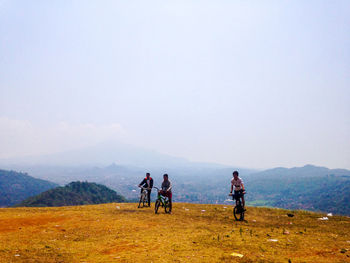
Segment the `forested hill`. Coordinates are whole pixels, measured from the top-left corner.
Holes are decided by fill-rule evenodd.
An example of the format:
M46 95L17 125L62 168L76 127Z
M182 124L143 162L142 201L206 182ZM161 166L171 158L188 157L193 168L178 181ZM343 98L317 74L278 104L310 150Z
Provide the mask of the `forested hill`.
M285 168L277 168L265 171L248 176L245 181L247 190L249 188L249 193L246 198L249 205L260 206L270 206L291 209L302 209L306 210L330 212L338 214L350 215L350 171L342 169L329 169L322 167L318 167L307 165L307 166L289 169Z
M21 173L13 171L0 170L0 207L11 206L22 201L31 196L33 196L50 189L58 186L59 185L48 181L34 178L30 176L26 173Z
M40 194L36 196L31 197L15 206L38 207L68 206L80 205L93 204L97 204L115 202L127 202L126 198L116 193L115 191L108 188L106 186L94 183L84 182L76 181L78 182L72 182L67 185L63 187L58 187L47 191Z

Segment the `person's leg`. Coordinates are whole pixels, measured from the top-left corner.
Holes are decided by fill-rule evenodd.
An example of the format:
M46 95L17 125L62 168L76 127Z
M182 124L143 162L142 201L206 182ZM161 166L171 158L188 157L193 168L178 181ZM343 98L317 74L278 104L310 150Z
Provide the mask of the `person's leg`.
M240 196L238 191L234 191L234 198L236 202L236 205L238 205L239 200Z
M245 203L244 196L243 193L241 199L242 197L242 203L243 207L245 207Z
M148 205L150 208L151 198L151 190L149 190L148 192L147 190L148 200Z
M168 193L169 203L169 210L171 214L172 211L172 192L170 192Z
M172 198L170 195L169 200L169 211L171 214L172 210Z

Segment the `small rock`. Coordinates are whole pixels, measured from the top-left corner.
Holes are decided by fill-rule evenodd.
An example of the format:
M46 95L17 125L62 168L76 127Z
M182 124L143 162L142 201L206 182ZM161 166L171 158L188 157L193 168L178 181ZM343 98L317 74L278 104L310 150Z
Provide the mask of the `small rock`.
M241 259L244 255L234 252L230 254L232 255L230 256L240 257Z
M334 215L332 213L328 213L327 216L332 217Z
M288 213L287 216L290 217L294 217L294 214Z
M279 240L277 239L268 239L269 242L277 242Z
M290 233L290 232L286 230L282 233L285 235L289 235Z

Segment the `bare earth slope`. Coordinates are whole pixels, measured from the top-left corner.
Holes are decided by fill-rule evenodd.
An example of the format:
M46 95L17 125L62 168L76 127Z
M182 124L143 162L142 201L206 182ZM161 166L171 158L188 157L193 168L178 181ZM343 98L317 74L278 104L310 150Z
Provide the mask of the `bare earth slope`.
M325 215L301 211L293 212L294 217L287 217L288 210L248 207L245 222L234 222L231 207L222 205L204 205L181 203L175 203L172 215L164 214L163 210L156 216L152 208L137 209L137 204L124 203L118 204L110 204L52 208L0 208L0 262L289 262L350 262L350 218L338 216L329 217L329 220L317 220ZM234 252L244 255L242 258L230 255Z

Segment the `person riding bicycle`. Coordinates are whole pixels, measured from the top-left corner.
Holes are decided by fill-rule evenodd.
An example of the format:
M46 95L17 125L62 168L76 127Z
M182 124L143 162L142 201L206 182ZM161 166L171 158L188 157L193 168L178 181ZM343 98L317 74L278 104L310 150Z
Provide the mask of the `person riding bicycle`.
M245 207L245 203L244 196L245 192L244 185L242 180L239 176L238 170L233 172L233 177L231 180L231 189L230 193L232 194L233 188L234 186L234 196L237 201L240 197L242 200L243 209Z
M150 177L150 173L146 173L146 177L143 180L143 181L137 186L142 187L147 189L148 202L148 206L150 207L151 199L151 192L153 185L153 178ZM142 194L142 190L141 188L141 192Z
M171 188L172 190L172 184L170 180L168 178L168 174L164 174L163 177L164 180L163 181L161 187L160 194L166 197L168 197L169 201L169 213L171 213L172 209L172 193Z

